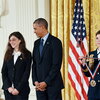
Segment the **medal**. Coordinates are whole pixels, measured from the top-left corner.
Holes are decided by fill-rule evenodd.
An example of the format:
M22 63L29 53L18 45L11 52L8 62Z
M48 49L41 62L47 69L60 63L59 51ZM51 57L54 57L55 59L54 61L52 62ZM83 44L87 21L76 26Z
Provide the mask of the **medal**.
M91 80L90 83L91 86L94 87L96 86L96 81L95 80Z
M90 74L92 79L94 79L95 76L97 74L97 72L100 66L100 60L99 60L99 63L96 65L96 68L94 69L94 72L91 71L92 68L92 66L94 67L94 61L91 60L91 61L89 62L89 64L86 62L86 66ZM94 59L94 58L91 58L91 59ZM93 56L93 55L90 55ZM89 59L90 59L90 58ZM96 58L95 59L96 59ZM98 59L98 58L97 58Z

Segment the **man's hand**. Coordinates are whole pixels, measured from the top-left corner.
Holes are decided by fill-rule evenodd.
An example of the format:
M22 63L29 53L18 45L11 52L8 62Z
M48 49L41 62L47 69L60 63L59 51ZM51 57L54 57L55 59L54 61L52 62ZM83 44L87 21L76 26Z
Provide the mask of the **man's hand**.
M36 81L34 84L35 84L37 92L38 91L45 91L46 89L47 84L44 82L40 82L40 83Z
M41 90L42 91L46 90L47 84L44 82L40 82L39 85L39 87Z
M39 82L36 81L34 84L35 84L37 92L39 89Z

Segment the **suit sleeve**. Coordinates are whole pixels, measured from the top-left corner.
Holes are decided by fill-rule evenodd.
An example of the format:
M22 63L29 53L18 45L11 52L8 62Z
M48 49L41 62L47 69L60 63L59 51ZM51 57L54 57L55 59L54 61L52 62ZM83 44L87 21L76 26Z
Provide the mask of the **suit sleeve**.
M53 56L52 60L52 64L50 72L49 70L49 74L46 78L45 81L47 84L48 86L51 82L51 81L55 79L55 78L60 72L62 60L62 44L60 40L56 39L52 41L52 58Z
M7 90L10 86L11 88L12 84L9 78L8 77L8 73L7 62L5 61L4 60L2 70L1 71L2 75L3 87L1 87L5 90Z
M34 86L34 82L37 81L36 67L36 62L34 57L35 49L35 44L37 43L34 43L34 45L32 57L32 78L33 84Z

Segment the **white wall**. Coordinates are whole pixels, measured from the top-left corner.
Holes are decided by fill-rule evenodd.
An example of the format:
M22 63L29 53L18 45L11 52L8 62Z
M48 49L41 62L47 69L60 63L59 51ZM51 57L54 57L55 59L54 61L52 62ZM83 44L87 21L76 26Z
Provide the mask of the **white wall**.
M6 9L6 14L3 15L5 16L1 16L0 19L0 73L1 71L3 60L3 58L5 51L8 39L9 34L12 32L16 31L20 31L23 35L26 41L27 48L31 51L32 51L33 46L34 42L37 38L35 34L33 33L33 29L32 24L35 19L39 17L41 17L46 18L49 23L49 13L50 15L49 10L49 0L5 0L6 1L8 2L6 6L7 10ZM34 91L31 80L31 77L30 79L30 85L33 90L32 89L31 95L35 95L33 93ZM0 74L0 89L2 85L1 76L1 72ZM4 1L4 0L0 0L0 2ZM3 7L4 9L4 6Z

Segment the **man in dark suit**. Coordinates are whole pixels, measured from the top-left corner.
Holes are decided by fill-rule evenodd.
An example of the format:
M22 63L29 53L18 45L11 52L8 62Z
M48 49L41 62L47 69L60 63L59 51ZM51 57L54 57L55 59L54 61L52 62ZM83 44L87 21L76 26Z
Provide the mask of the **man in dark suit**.
M34 32L39 37L40 37L39 39L35 41L34 45L33 54L33 58L32 73L32 77L33 83L36 87L36 90L37 100L62 100L61 91L64 87L62 78L60 70L61 69L62 57L62 45L61 41L57 38L53 36L49 33L48 32L48 24L46 20L42 18L39 18L35 20L33 24Z

